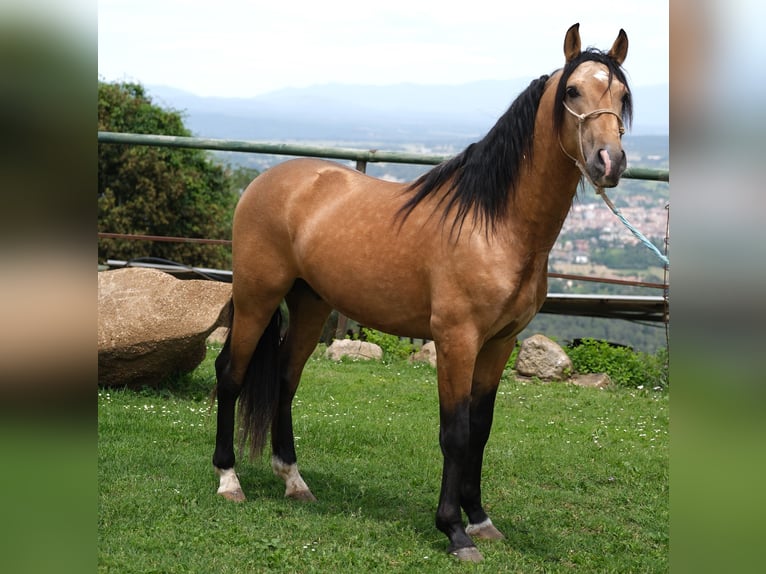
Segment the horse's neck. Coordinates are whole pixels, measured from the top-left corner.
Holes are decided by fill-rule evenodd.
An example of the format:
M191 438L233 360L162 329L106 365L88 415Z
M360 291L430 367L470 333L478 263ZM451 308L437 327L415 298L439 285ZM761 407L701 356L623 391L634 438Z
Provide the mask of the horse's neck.
M528 170L523 168L514 200L509 205L511 211L509 217L514 235L523 237L533 251L547 253L553 246L569 211L580 179L580 173L570 159L564 155L554 134L552 122L544 116L537 122L533 148L532 163Z

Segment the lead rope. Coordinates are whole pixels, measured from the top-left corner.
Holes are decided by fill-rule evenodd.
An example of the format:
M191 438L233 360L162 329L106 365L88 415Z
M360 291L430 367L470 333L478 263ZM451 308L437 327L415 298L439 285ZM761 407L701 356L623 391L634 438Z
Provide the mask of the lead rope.
M637 229L628 221L620 211L612 202L603 188L596 187L596 193L601 196L604 201L617 218L628 228L631 233L647 246L662 262L665 267L669 267L669 259L650 241Z
M636 228L631 224L614 204L607 195L605 189L594 182L588 173L581 161L569 154L562 144L559 135L559 143L561 148L565 155L573 161L581 173L594 188L596 192L604 201L609 208L620 221L627 227L629 231L650 249L660 260L666 268L669 267L669 259L650 241ZM620 135L625 132L621 116L612 111L605 109L601 109L595 110L586 114L578 114L575 112L564 103L564 108L578 120L578 141L580 154L584 161L585 157L583 148L582 133L582 125L587 119L607 113L614 115L618 118Z

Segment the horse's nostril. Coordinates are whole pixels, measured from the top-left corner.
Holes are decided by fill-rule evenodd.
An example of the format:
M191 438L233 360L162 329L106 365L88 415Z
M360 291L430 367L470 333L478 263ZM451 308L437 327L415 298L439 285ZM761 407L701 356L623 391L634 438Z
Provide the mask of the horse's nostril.
M599 150L599 155L604 165L604 176L608 177L611 173L612 168L612 164L610 156L607 150L603 149Z

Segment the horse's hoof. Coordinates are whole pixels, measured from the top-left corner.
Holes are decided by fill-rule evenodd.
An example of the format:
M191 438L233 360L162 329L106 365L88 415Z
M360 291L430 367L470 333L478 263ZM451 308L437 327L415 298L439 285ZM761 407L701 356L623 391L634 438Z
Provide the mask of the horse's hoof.
M471 546L458 549L450 552L454 556L455 556L462 562L472 562L477 563L483 561L483 556L478 550L475 546Z
M317 500L316 498L310 490L298 490L285 495L286 497L295 500L303 502L316 502Z
M229 501L236 502L243 502L246 500L245 493L239 488L232 491L227 491L219 492L217 493Z
M476 525L468 525L466 531L473 539L496 540L500 540L506 537L494 526L490 520L484 522Z

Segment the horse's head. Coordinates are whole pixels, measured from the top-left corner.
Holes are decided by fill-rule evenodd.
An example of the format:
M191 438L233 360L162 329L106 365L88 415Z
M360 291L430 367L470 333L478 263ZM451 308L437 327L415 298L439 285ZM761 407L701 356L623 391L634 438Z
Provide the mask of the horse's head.
M578 166L587 179L597 187L615 187L627 165L621 141L625 123L630 123L632 115L630 91L621 66L627 56L628 42L626 33L622 29L608 53L592 49L582 51L578 23L567 31L564 44L566 62L557 87L555 119L562 149Z

